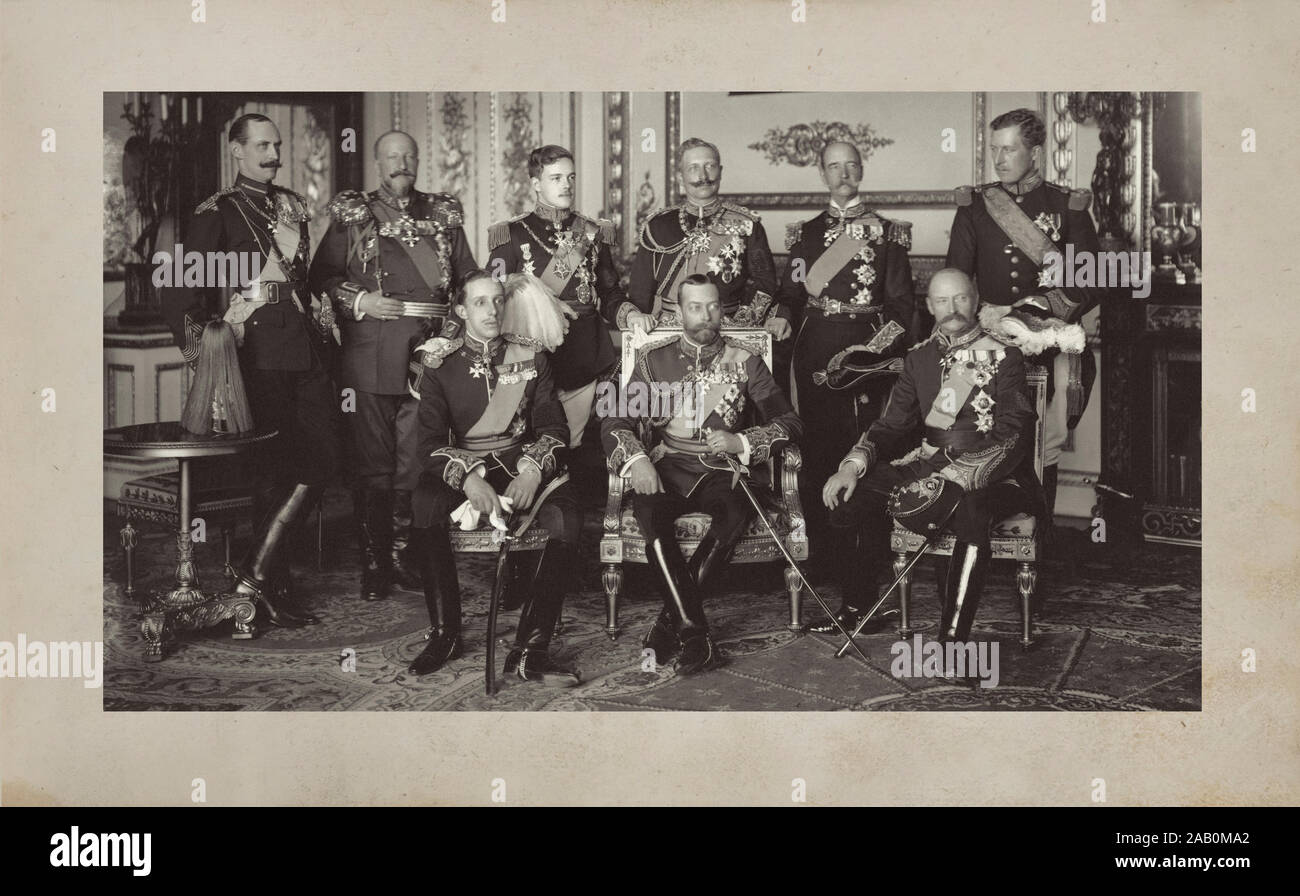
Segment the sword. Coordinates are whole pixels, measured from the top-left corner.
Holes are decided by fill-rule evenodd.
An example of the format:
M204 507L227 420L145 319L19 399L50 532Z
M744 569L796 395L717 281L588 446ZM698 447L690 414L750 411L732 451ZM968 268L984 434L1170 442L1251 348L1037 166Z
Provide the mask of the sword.
M933 533L916 553L912 559L889 587L859 622L850 638L836 653L836 658L842 658L855 637L898 585L904 579L919 560L933 545L943 532L944 527L956 511L955 504Z
M810 584L770 523L761 505L747 483L746 476L748 470L729 454L724 452L719 455L733 472L732 485L733 490L739 484L771 537L786 561L797 573L803 585L843 635L847 637L864 662L869 662L861 647L853 640L857 632L851 635L830 610L828 606ZM711 456L703 453L700 460L708 465L705 459Z
M570 479L567 470L556 477L536 495L531 507L516 525L513 512L507 519L505 530L494 530L493 539L499 541L498 558L487 623L487 640L485 670L485 691L490 697L496 693L495 664L496 628L498 615L506 580L505 572L510 548L529 528L547 497Z

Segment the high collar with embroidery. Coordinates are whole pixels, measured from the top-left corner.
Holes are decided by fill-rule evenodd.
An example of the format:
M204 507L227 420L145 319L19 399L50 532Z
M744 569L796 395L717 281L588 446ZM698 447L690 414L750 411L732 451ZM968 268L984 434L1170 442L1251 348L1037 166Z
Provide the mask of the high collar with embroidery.
M251 198L258 199L264 199L269 196L271 185L269 182L261 182L248 177L241 172L237 177L235 182L235 186L245 193Z
M533 212L538 217L547 222L558 225L564 225L571 217L575 212L571 209L562 209L546 204L539 199Z
M963 348L978 340L983 333L982 327L975 323L970 330L952 337L949 337L936 325L933 335L937 338L938 343L942 349L944 354Z
M693 202L688 199L683 201L681 208L686 215L696 218L705 219L712 216L721 210L722 202L720 198L716 197L705 205L701 206Z
M710 359L722 351L724 345L724 341L720 333L716 339L710 344L700 344L693 341L684 333L680 336L680 348L683 354L692 359L697 366L706 359Z
M414 201L416 196L414 188L403 197L399 197L392 193L386 185L381 183L378 191L378 195L380 199L384 204L402 211L406 211Z
M828 213L832 220L853 219L867 214L868 210L860 196L856 196L847 206L840 207L833 198L829 201Z
M1020 180L1012 184L1000 184L1012 196L1024 195L1044 184L1044 179L1040 171L1036 168L1032 168Z
M475 353L482 355L493 355L500 348L504 341L503 336L497 336L485 342L477 338L466 330L464 338L465 347Z

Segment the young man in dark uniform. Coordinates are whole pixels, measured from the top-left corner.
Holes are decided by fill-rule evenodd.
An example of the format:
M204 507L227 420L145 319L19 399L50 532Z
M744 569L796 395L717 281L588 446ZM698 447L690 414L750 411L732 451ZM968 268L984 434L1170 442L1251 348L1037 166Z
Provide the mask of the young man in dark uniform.
M280 134L270 119L257 113L238 117L230 128L229 146L239 168L235 184L199 204L185 239L185 249L208 258L215 253L237 253L260 259L259 275L249 284L215 283L163 289L164 312L186 359L196 361L205 322L225 316L240 342L240 365L255 426L280 433L261 456L260 471L270 482L269 512L257 528L253 545L237 569L237 591L255 596L258 607L273 624L294 627L319 621L288 594L283 553L289 533L301 523L338 467L338 401L324 361L325 339L313 315L312 298L307 286L308 206L302 196L271 183L280 164Z
M576 177L573 156L566 148L549 144L531 151L528 168L537 202L533 211L508 221L493 224L488 231L490 257L486 268L498 277L521 272L539 277L548 290L568 308L569 326L563 342L551 357L555 385L570 427L569 448L577 448L593 409L596 380L611 371L618 359L604 321L612 322L616 310L627 300L610 254L615 239L612 221L591 219L573 210Z
M561 470L560 456L567 450L568 427L557 395L547 355L514 335L500 332L504 298L502 284L486 271L472 272L458 292L454 312L463 323L463 335L439 346L437 351L421 351L424 366L419 376L418 453L424 468L413 501L413 547L419 560L432 627L429 643L409 668L413 674L425 675L462 654L459 580L448 532L449 515L468 501L468 512L499 518L530 508L542 487ZM506 657L505 676L560 687L577 685L578 676L549 657L549 646L565 597L565 580L576 566L580 517L566 483L552 492L539 512L537 525L546 526L551 536L521 612L515 646ZM509 500L504 509L499 496Z
M1087 190L1068 189L1043 180L1046 127L1035 111L1019 108L999 116L991 122L990 146L998 181L977 187L964 186L955 191L956 206L946 263L974 277L984 308L981 313L984 326L999 330L998 317L1011 309L1041 318L1047 330L1061 334L1049 343L1067 347L1064 353L1052 348L1040 354L1026 343L1024 352L1048 370L1048 406L1046 420L1044 483L1049 513L1054 505L1058 460L1068 432L1083 415L1096 366L1090 350L1085 347L1078 321L1099 302L1104 290L1096 287L1073 285L1054 286L1050 271L1043 270L1045 253L1056 252L1064 256L1070 246L1075 257L1096 256L1100 244L1088 208L1092 197Z
M381 136L374 145L380 188L367 194L352 189L338 194L328 205L332 220L311 264L310 279L313 292L326 294L332 299L342 332L342 373L340 387L355 389L355 414L349 414L354 451L354 512L362 556L361 596L369 601L384 598L392 580L405 587L418 587L418 576L403 563L410 523L410 499L421 472L416 449L416 400L406 391L411 350L441 328L448 315L450 293L459 280L477 267L463 231L463 210L450 193L428 194L413 189L419 166L417 143L407 134L394 130Z

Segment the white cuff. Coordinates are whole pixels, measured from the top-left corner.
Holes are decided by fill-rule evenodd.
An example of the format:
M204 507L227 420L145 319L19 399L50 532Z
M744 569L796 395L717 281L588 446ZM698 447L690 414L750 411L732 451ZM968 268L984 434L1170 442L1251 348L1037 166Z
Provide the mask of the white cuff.
M635 454L621 467L619 473L620 477L626 477L632 464L639 459L648 457L647 453L642 452Z
M363 290L362 292L358 292L353 301L352 308L354 319L361 320L365 317L365 313L359 310L359 300L365 293Z
M751 450L750 443L744 434L737 434L742 443L742 450L738 455L738 460L741 465L748 466Z
M523 473L523 466L526 464L532 467L537 473L540 478L544 474L541 465L536 462L533 458L526 456L521 456L517 464L516 473L518 475Z
M853 467L856 476L859 480L866 472L866 464L860 459L851 454L840 462L838 469L843 469L846 463Z

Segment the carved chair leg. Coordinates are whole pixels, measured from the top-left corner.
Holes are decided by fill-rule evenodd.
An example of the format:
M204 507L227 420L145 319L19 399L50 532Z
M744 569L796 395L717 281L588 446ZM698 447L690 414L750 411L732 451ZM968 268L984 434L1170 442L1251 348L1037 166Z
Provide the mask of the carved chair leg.
M1022 633L1021 644L1023 648L1027 648L1033 643L1032 632L1032 604L1038 575L1035 561L1021 561L1019 565L1017 580L1018 589L1021 599Z
M798 570L792 566L788 566L784 571L784 577L790 603L790 621L787 626L790 631L798 633L805 631L801 620L802 582Z
M618 600L624 576L621 564L615 563L605 563L602 579L606 597L606 633L611 641L616 640L621 632L621 628L618 622Z
M900 623L898 632L901 639L907 639L914 633L910 623L911 573L900 580L898 586L900 609ZM899 577L907 567L910 558L906 551L897 551L892 565L895 578Z

